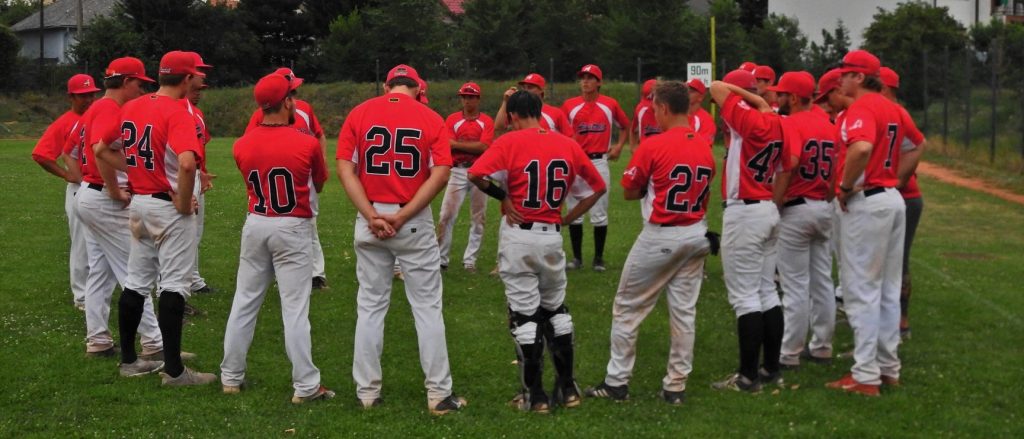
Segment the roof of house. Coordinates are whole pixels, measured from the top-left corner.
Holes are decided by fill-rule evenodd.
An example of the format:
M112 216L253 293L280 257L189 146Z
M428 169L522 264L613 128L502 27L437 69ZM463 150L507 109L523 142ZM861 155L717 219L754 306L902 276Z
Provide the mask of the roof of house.
M463 7L464 0L442 0L442 2L447 9L453 14L458 15L463 14L465 11Z
M77 26L77 8L78 0L56 0L44 8L44 20L43 27L47 29L73 27ZM81 0L83 8L83 24L87 24L96 17L110 14L118 0ZM12 26L11 29L16 32L34 31L39 29L39 13L38 11Z

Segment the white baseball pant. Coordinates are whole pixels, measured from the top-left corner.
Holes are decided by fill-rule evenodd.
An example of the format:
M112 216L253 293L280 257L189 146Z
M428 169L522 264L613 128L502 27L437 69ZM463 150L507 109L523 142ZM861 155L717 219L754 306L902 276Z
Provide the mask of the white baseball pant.
M124 287L128 274L129 249L131 240L129 229L129 213L120 202L110 198L106 189L99 191L84 186L78 193L78 215L84 230L90 267L85 297L87 334L86 339L87 352L100 352L113 346L114 341L109 328L110 304L113 291L118 284ZM143 356L163 350L162 337L154 310L153 301L149 294L145 294L142 317L138 329Z
M441 265L449 266L449 256L451 247L454 225L468 191L470 198L470 205L471 223L468 241L463 258L463 265L475 265L483 237L486 220L487 196L468 180L467 175L468 168L453 167L443 199L437 230L437 237L439 248Z
M834 199L831 204L833 212L832 221L831 246L831 250L833 254L835 267L837 267L837 276L838 278L834 287L834 297L841 300L843 296L842 283L841 279L842 275L840 269L838 269L841 265L840 243L841 241L841 231L840 215L841 211L838 200Z
M198 206L196 217L196 239L195 243L197 247L193 269L193 279L191 287L191 291L195 291L207 286L205 279L200 275L199 268L199 255L198 246L200 245L204 231L205 213L205 195L202 191L202 184L198 171L194 187L194 195L196 198Z
M608 225L608 215L609 198L610 190L602 195L590 210L586 214L589 218L591 225L599 227ZM591 159L592 163L597 169L605 183L607 187L611 189L609 164L606 158ZM566 197L567 209L571 210L581 199L570 195ZM577 219L571 223L575 225L583 224L583 214Z
M767 311L781 304L774 282L775 258L779 218L778 210L775 204L769 201L752 204L730 199L728 207L724 210L721 254L728 299L737 317L750 313Z
M128 262L128 276L125 287L144 294L152 290L153 284L157 286L156 292L158 296L166 291L179 293L187 300L191 294L193 266L198 248L195 242L196 215L183 215L178 212L172 202L152 197L151 195L134 195L130 206L129 219L132 236Z
M503 216L501 223L499 250L499 275L505 287L506 299L511 310L526 316L534 315L541 307L549 311L554 311L564 304L567 281L565 271L565 259L562 236L557 225L546 223L533 223L531 230L525 230L517 226L510 226Z
M639 326L654 308L664 287L667 291L667 297L671 339L666 374L662 381L663 390L676 392L685 390L688 376L692 370L695 330L696 305L703 277L704 260L711 247L705 235L708 229L704 221L692 225L680 227L662 227L656 224L646 223L631 249L624 264L614 303L610 342L610 356L605 383L612 386L627 385L631 379L636 357L636 343Z
M310 190L310 207L313 212L312 227L311 233L312 235L312 242L313 270L312 277L321 277L326 279L326 271L324 254L318 233L317 218L319 214L319 194L314 190ZM308 185L309 189L314 187L313 179L310 175Z
M227 386L241 386L245 379L247 354L252 341L258 314L269 286L276 279L280 295L286 354L292 364L292 376L294 395L303 397L312 395L318 391L320 384L320 371L312 362L310 324L308 317L311 287L312 218L279 217L275 218L249 214L242 231L240 255L236 289L224 336L224 358L221 364L221 383Z
M780 217L777 247L777 264L783 296L784 330L779 363L792 366L799 365L809 328L812 334L808 347L812 356L829 359L832 355L832 340L835 323L835 305L830 238L832 226L833 209L829 201L806 199L804 204L784 208Z
M417 333L420 361L425 378L428 401L442 400L451 395L452 384L442 310L442 283L438 250L431 210L428 206L404 224L394 237L384 240L377 239L369 229L367 220L359 214L354 227L354 250L356 254L356 274L359 285L357 297L357 317L353 357L353 375L359 400L371 400L381 397L382 375L380 360L383 347L384 321L389 307L396 260L401 265L407 298L411 307ZM376 210L382 214L396 213L401 206L394 204L374 203Z
M67 183L64 207L68 221L70 240L69 267L70 285L75 304L85 304L86 284L89 272L88 256L86 245L84 225L80 222L77 212L77 205L76 194L82 185L75 183Z
M899 378L901 364L898 356L900 308L899 302L902 278L902 260L906 221L904 200L896 189L890 188L868 197L862 192L852 195L847 203L847 212L840 213L842 239L841 246L841 268L846 312L854 334L854 364L851 370L854 378L859 383L877 385L881 383L880 376Z

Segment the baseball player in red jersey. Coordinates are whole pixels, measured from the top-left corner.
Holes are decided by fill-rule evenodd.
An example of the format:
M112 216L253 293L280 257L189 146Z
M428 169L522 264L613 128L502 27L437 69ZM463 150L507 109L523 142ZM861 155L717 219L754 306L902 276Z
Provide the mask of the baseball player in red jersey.
M777 249L777 267L783 293L782 302L785 321L780 360L781 367L796 369L802 356L817 362L830 362L832 355L832 340L835 323L835 307L830 240L833 214L830 186L838 141L837 130L828 120L811 111L815 84L813 76L806 71L784 73L776 86L768 88L778 96L781 114L787 116L781 120L784 136L783 170L777 173L774 182L774 200L781 212ZM804 352L808 329L813 333L807 347L810 352Z
M142 95L142 83L153 81L145 75L143 63L139 59L127 57L113 60L105 71L104 85L106 89L104 97L96 101L82 117L79 132L66 143L65 154L80 161L84 187L77 194L77 213L85 229L87 250L90 267L86 291L87 357L111 357L116 355L113 338L108 326L111 297L116 286L124 287L128 274L128 261L130 242L129 216L124 200L111 198L127 191L127 178L123 171L117 171L95 157L95 150L104 145L119 145L121 105ZM121 364L120 373L124 376L134 376L152 372L161 365L163 344L151 298L147 297L142 305L142 316L139 332L143 349L140 362ZM133 338L121 341L135 346Z
M312 270L312 217L311 194L322 190L328 175L322 149L318 140L293 128L295 101L290 95L290 82L283 75L271 74L261 79L254 88L254 97L264 115L263 121L235 142L233 152L236 163L246 184L248 195L248 214L243 228L237 286L225 332L221 379L223 392L232 394L240 392L246 373L246 356L254 334L257 316L268 287L275 279L280 293L286 352L292 364L293 404L333 398L335 393L321 385L319 369L312 362L309 310Z
M846 113L841 129L841 139L846 145L844 170L839 185L841 276L847 316L854 331L854 363L850 374L826 385L830 388L871 396L878 396L880 384L898 385L900 368L898 353L899 338L901 267L906 223L904 203L896 188L915 171L921 148L906 139L905 133L911 123L898 106L877 93L883 87L877 74L881 64L873 54L858 49L845 55L841 68L839 91L855 100Z
M906 182L899 187L900 193L904 200L906 207L906 230L902 268L902 280L900 300L901 317L900 322L900 331L901 339L909 339L911 334L908 314L912 286L909 262L910 252L924 205L923 199L917 181L916 173L912 173ZM899 74L887 67L881 67L879 76L883 86L881 94L891 101L898 104ZM901 106L904 116L909 122L906 128L906 138L920 148L924 148L924 136L916 126L906 110Z
M206 167L206 146L211 139L210 133L206 124L205 116L198 106L202 91L208 87L205 82L206 76L194 75L193 84L187 96L181 101L195 121L196 127L196 134L202 146L200 153L200 168L197 173L197 180L194 191L198 206L196 217L197 221L197 233L196 246L200 244L204 233L205 213L205 192L212 188L212 180L217 176L209 173ZM206 280L201 275L199 271L199 255L197 250L193 271L193 283L191 287L193 293L203 294L217 291L207 284ZM206 64L197 52L186 52L195 59L197 69L205 74L209 73L213 66ZM191 305L186 305L186 314L190 314L189 309ZM191 309L192 313L196 313L194 309Z
M398 65L391 69L386 78L385 95L365 101L350 112L340 130L337 157L338 174L347 194L359 212L355 225L356 275L359 283L353 369L357 397L366 409L381 403L382 375L380 361L383 345L384 320L390 301L393 266L397 260L405 273L405 288L416 322L421 366L425 376L429 410L437 416L462 409L467 401L453 394L442 312L442 284L439 252L429 203L446 184L452 162L447 131L440 115L415 100L419 87L419 77L413 67Z
M458 95L464 109L448 116L445 122L448 132L453 162L451 173L443 199L437 230L437 237L440 253L441 270L448 268L454 223L468 192L470 199L471 224L469 238L462 262L466 271L475 272L477 256L482 242L486 218L486 194L476 189L467 179L467 170L494 140L494 122L490 117L479 111L481 88L476 83L468 82L459 87Z
M122 108L121 137L128 177L132 190L130 213L132 236L128 267L129 276L119 302L119 325L122 336L122 363L132 363L135 359L134 347L125 343L133 338L139 322L142 301L155 285L159 299L159 324L164 337L165 369L162 374L162 384L171 386L202 385L216 381L216 375L194 371L182 365L181 344L184 306L191 293L193 269L198 248L196 244L196 216L197 202L193 194L202 146L197 137L194 119L180 103L194 84L192 77L203 74L197 70L194 58L186 52L172 51L162 57L159 70L159 91L129 102Z
M706 141L709 147L713 145L714 140L717 130L714 119L703 107L703 102L706 95L707 89L705 85L700 79L695 78L687 82L689 93L689 108L688 112L690 128Z
M603 77L601 69L597 65L589 64L582 67L577 74L582 95L566 100L562 106L574 130L574 138L580 145L604 178L607 187L610 180L608 161L617 159L629 134L620 131L629 126L629 121L616 100L600 93L600 88ZM595 254L592 267L595 271L602 272L606 270L603 254L608 228L608 198L606 193L587 214L594 229L595 243ZM567 264L567 269L577 269L582 267L583 218L579 217L570 226L570 236L574 259ZM620 130L618 142L612 146L612 126L618 126ZM575 197L569 196L568 206L571 210L577 201Z
M499 243L500 276L504 284L510 315L510 331L517 345L524 396L512 400L520 409L548 413L551 404L543 385L542 367L545 342L550 349L556 374L553 402L569 407L577 407L581 402L574 376L574 328L569 310L564 304L566 283L565 257L560 229L562 224L570 222L595 204L606 190L604 180L579 147L572 139L554 133L540 126L542 104L539 97L526 91L518 91L509 98L507 109L516 130L500 137L469 169L469 178L477 187L501 202L505 214ZM564 216L560 215L562 202L572 194L581 200ZM491 181L501 182L503 189Z
M277 69L274 73L282 76L290 81L293 99L295 104L294 122L293 126L300 131L317 139L320 143L322 150L326 151L327 139L311 105L307 102L296 97L298 87L304 82L303 78L296 77L292 69L282 67ZM311 195L312 207L314 211L313 228L314 232L313 241L314 269L312 280L312 288L317 289L327 289L325 260L316 222L319 211L319 196L314 191ZM245 131L247 132L256 127L263 119L263 111L258 108L254 112Z
M604 382L584 392L588 396L623 400L628 398L628 384L632 375L639 326L657 303L662 288L666 288L671 330L671 340L668 364L662 384L661 396L667 403L680 404L685 400L686 382L692 369L696 305L701 286L704 260L711 250L705 216L716 165L711 150L689 126L689 87L681 82L664 82L656 85L652 107L662 133L644 141L634 154L621 179L627 201L640 199L644 225L626 260L615 298L611 334L611 353Z
M726 75L723 81L712 82L711 97L722 109L722 117L728 128L727 142L728 146L723 170L722 189L725 208L723 219L722 261L729 301L736 314L740 352L739 371L712 385L717 389L727 389L757 392L763 384L781 384L778 360L783 328L783 315L773 278L775 267L775 250L779 213L772 200L772 178L779 167L783 144L783 136L779 116L772 112L766 101L756 95L756 83L752 73L736 70ZM763 347L764 354L763 368L759 371L758 362Z
M654 78L645 81L641 89L641 96L637 105L634 110L633 117L630 122L629 141L631 151L635 151L638 144L642 142L646 137L660 133L660 128L654 116L652 107L653 89L657 82Z
M85 311L85 302L86 281L89 271L84 229L77 215L75 195L80 187L81 179L81 170L77 161L63 155L63 149L69 138L78 136L80 119L95 99L95 92L100 92L91 76L84 74L77 74L68 79L67 92L71 107L48 126L32 151L31 157L47 172L66 181L65 208L70 234L70 253L69 262L70 286L73 296L73 303L78 310ZM57 162L58 158L62 160L63 166Z
M536 73L530 73L518 82L517 86L510 87L503 95L503 100L495 118L496 127L502 131L507 131L511 126L511 122L508 118L507 109L507 102L510 96L519 90L525 90L538 96L544 102L546 82L544 77ZM542 107L542 113L539 122L542 128L560 133L573 138L574 132L565 114L560 108L544 103Z
M767 101L774 111L778 112L779 108L776 95L769 88L774 85L776 78L776 73L772 68L766 65L758 65L753 71L757 86L757 94Z

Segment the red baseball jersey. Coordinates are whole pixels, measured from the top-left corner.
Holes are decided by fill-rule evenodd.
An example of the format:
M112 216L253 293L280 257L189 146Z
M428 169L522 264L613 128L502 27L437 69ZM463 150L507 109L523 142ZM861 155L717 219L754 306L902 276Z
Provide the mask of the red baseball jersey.
M901 104L899 107L907 125L906 126L904 148L910 145L919 146L924 143L925 139L924 135L918 128L912 118L904 107ZM920 189L917 183L916 173L910 177L907 183L900 191L903 198L907 199L920 198L921 194Z
M310 199L315 190L314 183L323 183L329 178L319 140L292 127L270 127L258 126L241 136L234 144L233 156L247 186L249 213L272 217L297 217L308 218L313 216Z
M447 130L442 117L425 105L402 93L390 93L379 97L372 98L355 107L345 119L340 131L336 158L353 162L357 165L357 173L369 199L374 202L406 204L429 177L431 168L435 166L452 166L452 161Z
M542 127L550 131L556 131L568 137L573 137L574 131L565 114L562 110L557 107L544 103L542 107L542 115L540 123Z
M785 141L782 162L783 168L789 170L792 158L797 158L797 165L793 167L790 182L785 195L787 199L802 197L817 200L827 199L837 152L837 148L840 143L835 127L827 119L811 111L803 111L784 118L781 120Z
M715 174L715 163L711 150L700 136L689 127L677 127L649 138L638 147L624 173L621 182L623 187L630 190L648 189L642 201L641 209L644 220L654 224L675 225L688 225L696 223L705 217L710 191L710 186Z
M763 113L751 107L738 95L732 94L727 98L722 110L722 116L729 130L728 146L723 169L722 190L724 200L772 200L772 180L776 171L780 168L783 145L783 136L780 116L773 112Z
M640 142L641 142L649 136L659 134L661 131L655 118L651 101L641 101L635 108L633 118L630 123L630 130L636 133Z
M445 122L448 132L448 136L452 139L459 141L478 141L490 146L494 139L494 123L493 119L483 113L479 113L471 119L467 119L461 110L448 116ZM451 149L453 164L468 163L473 163L480 155L459 150Z
M831 124L831 119L829 113L822 108L818 105L812 103L810 110L811 113L819 117L823 118Z
M196 125L196 134L202 148L200 154L201 159L200 163L202 172L206 172L206 146L211 139L211 137L205 122L205 117L203 113L198 107L194 105L186 98L180 100L184 102L186 109L193 118Z
M51 123L44 132L32 151L31 155L35 161L39 162L48 160L54 161L62 154L68 139L80 135L79 130L81 115L71 111L67 111Z
M713 145L714 140L717 130L714 120L710 114L702 108L700 108L694 114L689 116L690 127L705 141L709 147Z
M83 115L80 121L78 135L69 137L69 141L65 145L65 153L70 157L80 160L84 183L90 184L105 185L95 161L93 145L102 142L115 149L121 149L120 135L121 107L114 99L105 97L95 101ZM128 183L127 175L124 171L115 170L119 187L127 187Z
M531 128L511 132L500 137L484 153L469 170L470 174L490 177L503 182L509 198L526 222L561 223L561 205L567 196L586 197L605 188L605 183L597 170L577 143L569 138L541 128Z
M129 102L123 107L121 115L121 137L127 164L129 184L133 193L144 195L159 193L172 193L177 191L179 166L178 157L181 153L191 152L196 155L197 167L201 166L202 146L196 134L195 120L178 100L168 96L153 94L149 94Z
M835 194L837 196L841 194L840 185L841 185L845 168L846 146L841 137L841 127L845 121L846 113L844 110L837 113L834 123L835 136L840 140L837 146L837 150L835 167L833 173L833 182Z
M866 141L873 146L865 171L855 183L865 188L884 187L896 187L898 183L898 170L901 151L914 148L916 144L909 140L906 135L908 128L913 122L901 107L877 93L867 93L855 101L846 112L845 120L841 127L841 136L844 143L848 146L861 141Z
M565 101L562 106L573 129L573 137L587 154L606 154L610 148L612 140L612 126L616 125L622 130L631 124L616 100L604 95L598 95L597 100L590 102L585 101L582 96L573 97Z
M319 138L324 134L321 125L314 112L312 107L308 102L298 99L293 99L295 103L295 120L293 127L308 135ZM253 114L245 131L248 132L262 122L264 117L262 109L258 108Z

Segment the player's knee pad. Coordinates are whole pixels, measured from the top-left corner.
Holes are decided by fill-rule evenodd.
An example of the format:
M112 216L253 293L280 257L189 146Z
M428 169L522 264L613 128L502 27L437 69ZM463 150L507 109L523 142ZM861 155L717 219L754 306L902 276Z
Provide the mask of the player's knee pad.
M551 311L547 319L554 337L572 334L574 330L574 327L571 316L567 307L563 305L554 311Z
M513 337L519 345L527 345L537 343L540 338L540 331L538 330L541 316L539 311L529 315L516 312L510 310L510 331Z

